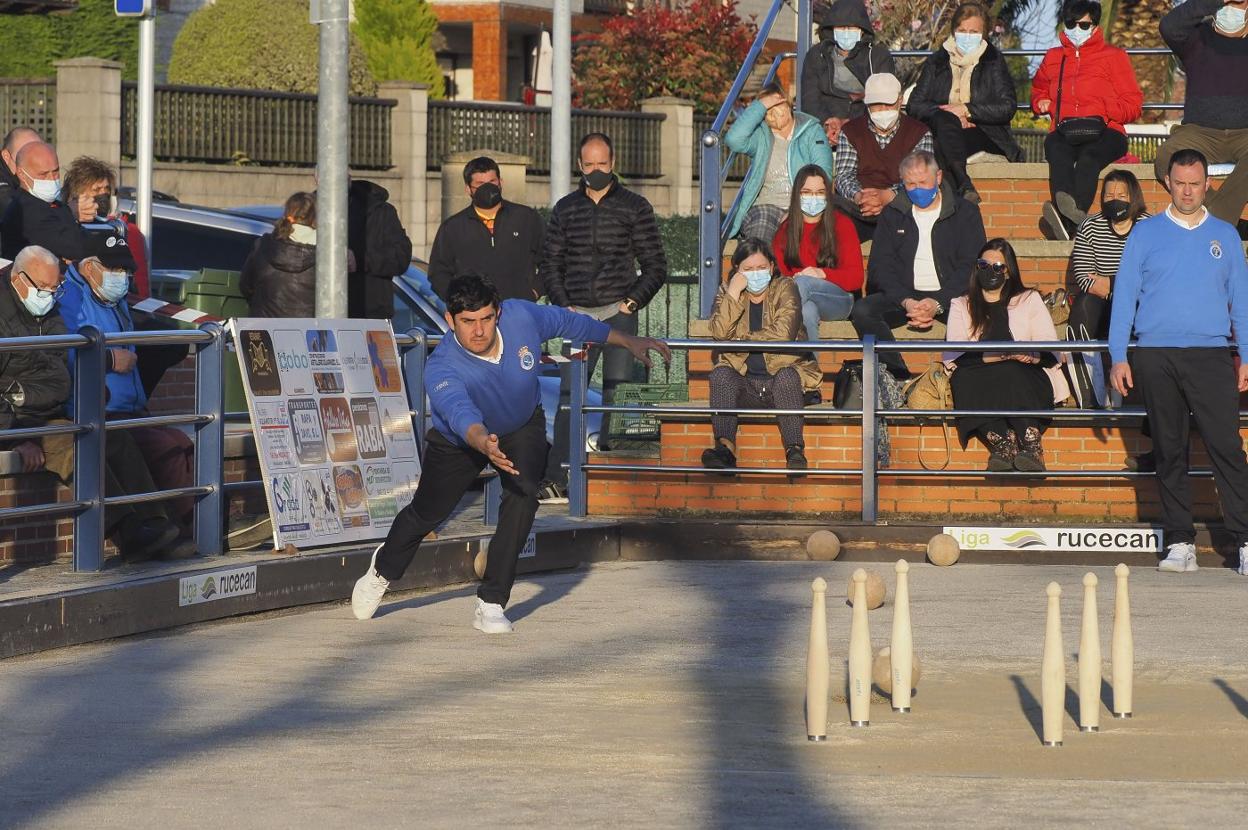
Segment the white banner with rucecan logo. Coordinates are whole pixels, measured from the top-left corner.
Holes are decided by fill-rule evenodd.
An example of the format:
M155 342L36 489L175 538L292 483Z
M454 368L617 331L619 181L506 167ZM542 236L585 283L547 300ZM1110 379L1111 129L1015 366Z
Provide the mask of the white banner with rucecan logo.
M1161 528L1120 528L1112 529L1087 527L944 527L943 532L954 537L962 550L1074 552L1160 552L1163 548L1163 532Z
M421 472L410 410L394 336L388 321L281 318L241 318L230 321L242 372L277 548L290 544L300 548L383 539L398 512L411 501Z

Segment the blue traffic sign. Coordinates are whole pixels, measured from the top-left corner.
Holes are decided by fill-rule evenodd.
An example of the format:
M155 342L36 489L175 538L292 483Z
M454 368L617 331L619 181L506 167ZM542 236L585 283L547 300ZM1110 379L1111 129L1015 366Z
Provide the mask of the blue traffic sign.
M114 0L114 7L116 15L121 16L129 16L140 17L149 15L151 11L152 0Z

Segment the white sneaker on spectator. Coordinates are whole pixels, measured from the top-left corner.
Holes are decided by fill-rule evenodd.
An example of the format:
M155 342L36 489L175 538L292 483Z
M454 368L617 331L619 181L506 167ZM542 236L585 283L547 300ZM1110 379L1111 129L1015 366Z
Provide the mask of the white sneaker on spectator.
M485 633L490 634L511 633L514 629L512 623L505 615L501 604L487 603L478 597L474 615L473 627Z
M373 617L389 584L388 580L381 577L375 568L376 558L383 545L379 545L375 550L370 560L368 571L354 585L351 601L353 613L357 620L366 620Z
M1158 565L1158 571L1177 573L1198 571L1195 546L1191 543L1176 543L1168 546L1167 555Z
M1239 552L1239 564L1238 571L1239 575L1248 576L1248 542L1240 545Z

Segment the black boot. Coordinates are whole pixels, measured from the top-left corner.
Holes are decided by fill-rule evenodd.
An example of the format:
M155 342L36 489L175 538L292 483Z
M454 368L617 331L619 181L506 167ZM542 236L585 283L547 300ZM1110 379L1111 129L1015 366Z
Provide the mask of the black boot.
M990 452L987 469L991 472L1002 472L1015 469L1015 458L1018 452L1018 446L1015 434L1011 429L1004 436L994 431L989 430L982 434L982 440Z
M1041 432L1038 427L1026 427L1019 439L1019 451L1014 460L1015 469L1026 472L1042 472L1047 470L1043 458L1043 451L1041 443Z
M804 470L808 469L808 462L804 452L804 447L800 444L793 444L786 448L786 468L790 470Z

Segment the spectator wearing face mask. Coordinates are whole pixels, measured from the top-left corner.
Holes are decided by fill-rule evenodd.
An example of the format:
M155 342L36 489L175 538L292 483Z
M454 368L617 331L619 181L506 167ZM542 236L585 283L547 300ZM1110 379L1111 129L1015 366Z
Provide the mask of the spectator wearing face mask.
M240 291L249 304L249 314L253 317L286 317L309 318L316 316L316 202L313 193L299 192L288 198L284 206L282 218L277 221L274 230L260 237L244 264L240 279Z
M902 189L898 171L901 160L915 151L934 152L933 137L923 123L902 113L902 88L898 79L890 74L876 74L867 79L864 98L869 113L846 122L841 132L835 156L836 199L838 206L853 219L861 239L871 239L883 210Z
M38 133L30 127L20 126L12 128L0 143L0 219L4 216L7 207L21 187L17 174L16 154L27 144L42 141Z
M1154 167L1157 180L1164 183L1171 155L1183 149L1197 149L1212 164L1234 163L1235 168L1218 189L1209 193L1205 206L1216 217L1236 226L1248 201L1248 0L1188 0L1165 15L1160 22L1161 35L1182 64L1186 81L1185 105L1182 124L1172 130L1169 138L1158 151Z
M64 172L61 198L75 214L77 221L83 225L106 222L114 226L124 238L134 262L130 289L142 297L150 296L149 273L146 255L146 241L132 217L118 212L116 199L117 171L106 162L89 156L82 156L75 159Z
M929 330L935 321L946 321L953 298L966 291L968 275L972 273L986 236L979 207L956 195L944 180L933 153L917 151L902 160L899 170L905 189L884 210L868 261L868 286L872 293L856 302L850 317L859 336L874 335L878 341L893 341L892 329L904 325L916 330ZM881 352L880 362L900 380L910 376L900 352Z
M87 237L70 206L62 198L60 163L55 149L49 144L37 141L26 144L16 155L17 176L21 187L7 208L0 226L0 256L12 260L20 250L29 245L44 247L62 260L77 261L89 255Z
M887 46L875 41L873 26L862 0L837 0L833 3L816 8L815 15L819 25L820 42L811 47L803 63L800 110L818 119L824 127L830 146L836 146L842 128L847 121L865 114L866 106L863 101L867 79L876 73L895 73L894 60Z
M536 300L544 293L538 273L543 244L544 228L540 215L530 207L505 200L500 168L492 158L482 156L471 160L465 165L463 176L470 205L444 221L436 233L430 254L429 275L433 289L446 301L450 283L454 277L466 274L485 276L494 284L502 300L515 299Z
M1060 45L1048 50L1032 81L1031 103L1034 113L1050 117L1050 131L1045 141L1045 154L1048 162L1051 199L1043 208L1043 217L1054 239L1067 240L1084 219L1094 200L1101 170L1127 153L1126 125L1141 117L1143 98L1128 56L1122 49L1108 45L1099 26L1103 6L1094 0L1067 0L1062 10L1063 32L1059 35Z

